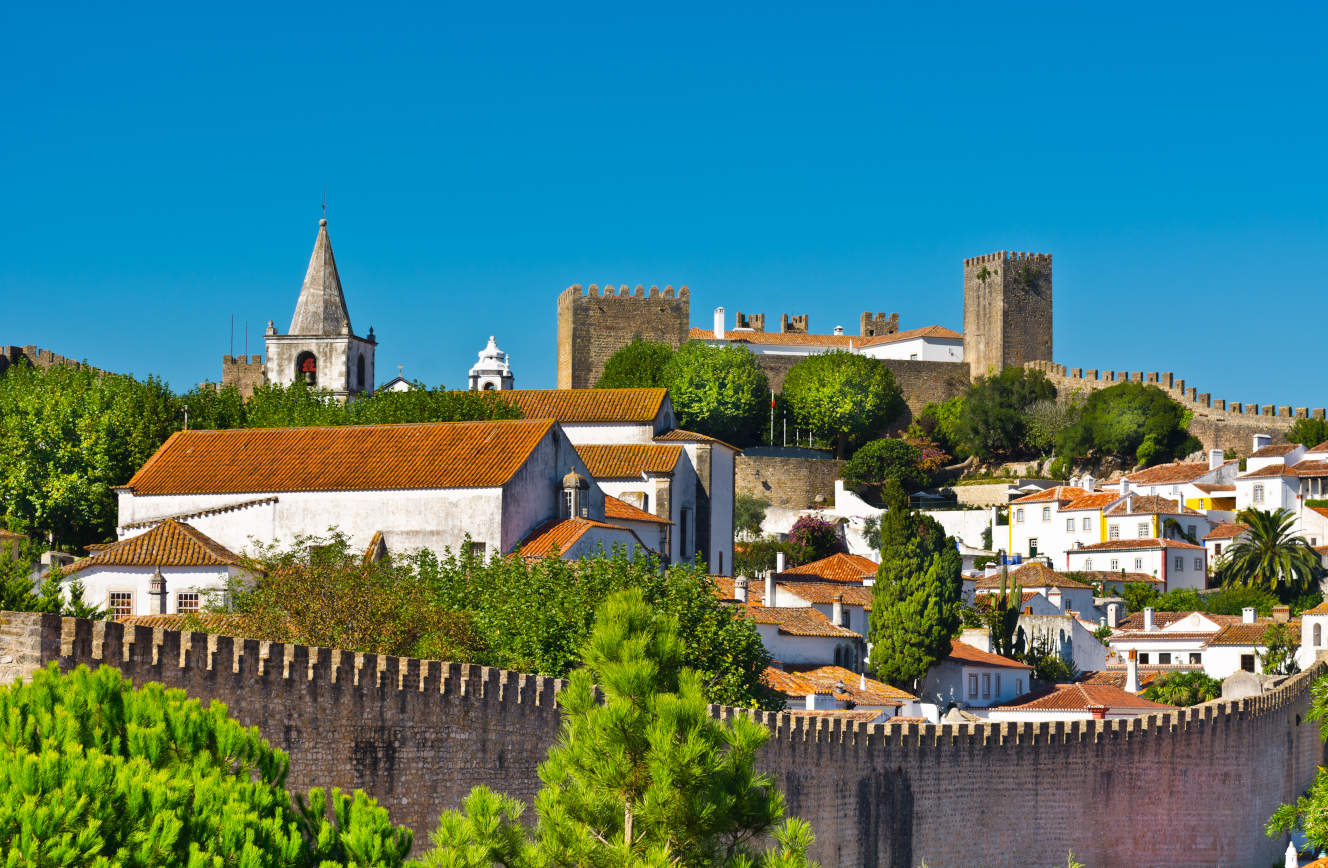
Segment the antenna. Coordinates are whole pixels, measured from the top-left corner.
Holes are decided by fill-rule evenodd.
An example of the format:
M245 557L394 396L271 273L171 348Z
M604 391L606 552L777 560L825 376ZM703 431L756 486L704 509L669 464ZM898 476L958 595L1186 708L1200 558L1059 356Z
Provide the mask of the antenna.
M235 318L233 313L231 316L230 331L230 355L234 357L234 322Z
M244 329L244 337L245 355L248 356L249 354L248 341L248 323L246 319Z
M326 217L326 188L325 186L323 191L322 208L322 217L325 221Z

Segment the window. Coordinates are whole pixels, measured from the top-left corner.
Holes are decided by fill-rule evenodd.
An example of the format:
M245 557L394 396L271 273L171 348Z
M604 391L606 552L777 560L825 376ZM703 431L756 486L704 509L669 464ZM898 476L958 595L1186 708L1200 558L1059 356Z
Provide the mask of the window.
M686 559L690 559L692 552L692 546L691 519L692 509L689 507L683 507L680 512L679 534L680 552L682 558Z
M1322 624L1314 623L1312 630L1312 647L1318 648L1322 646Z
M991 677L990 673L985 673L982 675L983 687L983 698L990 698L991 694Z
M975 674L969 674L969 697L976 697L978 688L978 676Z
M196 592L178 592L176 599L177 599L176 608L177 613L197 613L200 609L200 595Z
M295 368L295 380L303 379L306 384L311 387L317 386L317 361L313 353L306 351L297 356Z
M724 574L724 555L721 550L718 554L718 565L717 574L722 575Z
M1023 685L1022 678L1016 678L1016 695L1021 695L1023 692Z
M1191 652L1189 655L1189 660L1190 664L1195 665L1201 665L1201 660L1202 656L1200 652Z
M1093 570L1093 563L1092 558L1086 558L1084 566L1085 570Z
M467 554L478 559L483 560L486 554L486 543L482 542L471 541L467 543Z
M1051 516L1051 512L1050 507L1042 507L1042 521L1050 521Z
M1142 570L1143 564L1142 558L1134 558L1134 569L1137 571Z
M1251 672L1255 672L1255 655L1251 654L1242 654L1240 657L1240 668L1244 671Z
M1017 523L1023 523L1024 519L1024 508L1016 508L1016 515L1015 519Z
M1081 527L1083 531L1087 531L1091 530L1091 519L1088 517L1083 517Z
M572 513L573 509L574 493L570 490L564 489L561 494L561 517L565 519L574 517Z
M917 360L918 358L918 354L914 353L910 355L910 360Z
M1141 652L1137 655L1138 657L1138 664L1145 665L1149 663L1149 656L1148 652Z
M110 592L108 599L108 607L111 613L115 617L123 617L133 615L133 594L130 592Z
M1222 543L1214 543L1214 555L1220 555L1222 550Z
M356 369L357 373L357 388L362 391L365 387L365 375L366 369L364 356L360 355L357 359Z
M1182 556L1176 556L1174 559L1174 566L1177 571L1184 571L1184 560Z
M1071 517L1066 519L1066 530L1072 533L1075 529L1075 523L1073 517Z
M1195 557L1194 560L1194 571L1201 571L1203 568L1203 562L1201 557Z
M1146 522L1141 522L1137 524L1137 538L1143 539L1150 537L1150 525Z
M1001 693L1001 677L1000 673L995 673L995 693L998 698Z
M1171 663L1171 654L1168 652L1159 652L1158 657L1158 663L1161 665L1167 665Z
M1253 503L1260 504L1264 502L1264 486L1260 484L1253 485L1252 499Z
M1120 537L1120 528L1118 523L1112 523L1109 527L1108 537L1112 540L1118 540Z
M1116 558L1112 558L1110 561L1110 571L1116 571L1120 569L1120 561Z
M1030 538L1028 542L1028 549L1029 557L1031 558L1036 556L1038 552L1038 540L1035 538Z
M1191 524L1187 526L1187 531L1188 535L1192 538L1197 538L1197 525Z
M1171 495L1179 495L1179 486L1173 485L1171 488Z

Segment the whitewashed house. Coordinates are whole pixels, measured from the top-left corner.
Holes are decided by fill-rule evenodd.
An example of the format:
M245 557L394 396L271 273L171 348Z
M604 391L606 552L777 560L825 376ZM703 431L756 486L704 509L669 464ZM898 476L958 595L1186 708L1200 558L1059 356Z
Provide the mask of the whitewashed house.
M1105 571L1111 573L1125 572L1151 576L1161 581L1165 590L1180 588L1203 589L1207 587L1207 553L1204 546L1171 539L1155 538L1109 540L1075 549L1067 553L1067 571L1090 573Z
M954 705L984 717L985 709L1005 704L1026 692L1031 684L1032 668L1026 664L985 651L955 639L948 655L931 667L923 680L920 692L922 701L935 704L942 709Z

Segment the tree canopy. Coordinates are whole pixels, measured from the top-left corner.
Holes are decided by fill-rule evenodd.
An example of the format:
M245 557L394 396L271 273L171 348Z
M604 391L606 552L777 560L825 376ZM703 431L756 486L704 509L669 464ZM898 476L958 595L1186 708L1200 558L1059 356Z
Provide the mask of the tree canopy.
M1298 832L1303 833L1308 840L1312 853L1328 849L1328 769L1320 764L1314 781L1308 790L1293 803L1281 805L1270 818L1265 829L1267 835L1271 837ZM1311 704L1305 718L1319 724L1321 738L1328 739L1328 676L1320 676L1311 687Z
M754 355L742 346L710 346L697 340L682 345L665 366L664 377L680 427L706 434L742 446L757 442L770 398L770 389L765 375L758 366Z
M1284 436L1289 443L1297 443L1312 448L1328 440L1328 419L1300 418L1295 420Z
M1221 697L1223 683L1201 671L1165 673L1159 676L1142 691L1142 697L1152 701L1177 706L1188 706L1210 701Z
M638 589L619 592L605 602L580 653L586 665L572 673L567 686L558 696L564 724L539 773L544 786L536 796L534 827L521 826L522 803L482 787L474 789L460 810L442 814L426 866L527 866L560 865L639 866L698 865L790 867L807 866L806 851L813 839L810 828L799 820L784 820L784 799L768 775L755 771L755 756L770 732L744 715L725 722L710 716L700 678L686 666L685 648L671 619L658 614ZM768 834L775 845L762 853L756 848Z
M836 350L811 355L793 365L784 378L782 394L798 425L837 442L839 458L845 457L849 447L878 434L903 411L905 406L892 372L874 358L851 352Z
M978 378L965 393L954 429L959 445L965 453L984 459L1018 456L1026 451L1027 409L1038 401L1048 401L1056 397L1056 390L1041 371L1009 367L997 374Z
M605 363L604 370L596 384L596 388L665 387L664 371L675 351L665 343L644 340L638 335L633 341L614 352Z
M893 438L885 438L869 442L860 448L844 465L841 474L845 482L874 498L879 498L879 493L887 481L892 480L899 484L906 492L924 488L931 483L931 476L923 467L923 453L919 447L905 440Z
M1093 456L1116 456L1132 460L1138 465L1148 465L1184 456L1200 448L1200 442L1187 432L1188 415L1182 407L1156 386L1132 382L1123 382L1090 394L1077 421L1061 431L1056 440L1057 454L1068 461Z

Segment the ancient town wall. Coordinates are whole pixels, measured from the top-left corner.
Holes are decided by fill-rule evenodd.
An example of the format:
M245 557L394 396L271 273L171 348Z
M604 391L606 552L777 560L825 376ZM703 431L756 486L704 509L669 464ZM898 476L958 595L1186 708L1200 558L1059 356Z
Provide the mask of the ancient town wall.
M766 500L774 507L790 509L805 509L815 506L817 496L823 497L827 505L833 504L835 481L839 478L844 462L831 458L819 458L797 455L763 455L758 452L767 450L749 450L735 459L735 493L746 494Z
M1091 868L1154 866L1269 865L1284 846L1261 832L1270 812L1306 788L1325 755L1315 725L1305 721L1309 685L1325 668L1320 663L1268 694L1127 720L1077 722L869 726L767 713L757 715L774 733L759 762L786 792L789 812L810 821L818 837L813 854L822 864L914 868L924 859L930 866L1049 866L1063 863L1067 849ZM204 700L219 699L239 719L291 754L290 784L298 790L316 785L364 788L389 808L395 820L413 827L423 847L441 809L455 807L470 787L481 782L529 801L538 786L536 767L558 731L555 695L561 681L482 667L285 645L27 613L0 613L0 684L25 676L47 662L115 666L137 681L158 681ZM750 712L716 707L723 717Z
M602 294L599 286L592 284L584 290L580 285L570 286L559 295L557 305L557 388L590 388L597 382L609 357L636 337L664 343L676 349L689 339L689 290L684 285L676 293L671 285L662 290L655 286L646 289L639 285L633 290L626 285L617 288L606 284Z

